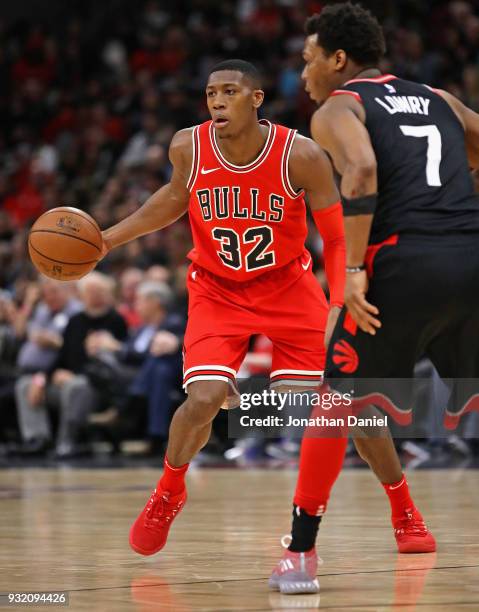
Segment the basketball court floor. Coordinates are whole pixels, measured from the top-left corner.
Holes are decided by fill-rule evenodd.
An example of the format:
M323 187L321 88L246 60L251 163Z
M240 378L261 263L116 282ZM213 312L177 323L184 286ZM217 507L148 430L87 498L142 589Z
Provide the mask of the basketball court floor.
M128 527L146 501L160 471L147 468L115 470L35 469L9 469L0 472L0 592L68 591L69 609L107 612L188 611L339 610L369 611L392 610L479 610L479 470L435 470L410 472L408 476L414 495L439 543L436 555L397 555L389 522L387 499L369 471L346 469L340 476L320 531L319 552L325 563L319 568L320 595L287 596L268 591L266 579L281 554L280 537L289 531L291 498L296 476L295 469L278 470L192 469L189 474L189 501L174 525L166 548L159 554L149 558L137 556L128 547Z

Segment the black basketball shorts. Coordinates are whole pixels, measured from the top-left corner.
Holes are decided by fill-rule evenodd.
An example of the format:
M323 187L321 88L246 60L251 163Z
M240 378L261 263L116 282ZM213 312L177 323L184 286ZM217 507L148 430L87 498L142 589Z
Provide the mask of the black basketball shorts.
M342 391L352 391L357 405L377 405L384 409L400 424L408 424L411 420L411 394L414 366L421 357L429 357L442 378L448 380L452 393L445 419L445 427L454 428L462 414L479 409L479 234L462 234L439 236L410 235L392 236L383 243L369 246L366 261L369 279L367 300L378 308L382 325L374 337L360 330L344 307L341 313L328 349L326 369L326 380L332 388Z

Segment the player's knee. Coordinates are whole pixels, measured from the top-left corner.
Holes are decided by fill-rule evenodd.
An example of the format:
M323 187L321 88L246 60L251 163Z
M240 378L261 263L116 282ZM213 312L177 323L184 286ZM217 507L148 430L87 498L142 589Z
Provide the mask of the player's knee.
M201 424L205 424L213 420L227 396L228 390L228 383L220 381L197 381L188 386L188 395L187 406L189 415L195 423Z

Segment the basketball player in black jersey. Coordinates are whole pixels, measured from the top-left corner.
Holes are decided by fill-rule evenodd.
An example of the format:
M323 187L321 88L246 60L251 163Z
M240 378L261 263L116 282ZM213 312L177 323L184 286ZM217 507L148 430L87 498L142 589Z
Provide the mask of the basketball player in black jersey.
M328 6L307 21L303 78L308 94L320 105L311 122L312 137L327 151L341 179L347 253L345 304L329 345L325 376L332 387L342 390L341 382L355 378L357 395L362 396L364 405L377 404L389 411L398 422L407 423L410 417L407 391L393 384L395 378L412 379L415 362L423 355L428 355L443 378L479 378L479 353L477 335L479 328L479 202L468 167L479 167L479 117L449 93L380 73L377 67L386 47L381 27L369 11L348 2ZM409 541L423 537L424 553L435 548L434 541L409 495L403 474L388 467L383 480L392 505L392 520L401 553L408 552ZM478 407L468 400L477 390L464 387L446 413L446 426L454 426L462 413ZM389 440L366 441L365 457L377 473ZM293 518L293 543L296 530L309 547L317 525L313 525L313 517ZM277 582L298 581L279 565L271 577ZM385 387L378 386L377 378L385 381ZM355 439L360 453L362 440Z
M342 313L331 342L327 370L328 378L410 378L416 360L422 355L429 356L443 378L476 378L479 373L479 349L473 333L479 323L479 198L475 192L470 169L479 167L479 116L449 93L380 73L376 67L384 50L380 26L370 13L357 5L344 3L332 6L308 20L304 56L306 64L303 74L307 90L320 107L311 119L313 136L329 154L341 179L347 248L346 307ZM446 426L453 427L460 415L475 406L465 404L467 393L459 393L446 415ZM410 416L404 407L394 416L402 422L408 422Z

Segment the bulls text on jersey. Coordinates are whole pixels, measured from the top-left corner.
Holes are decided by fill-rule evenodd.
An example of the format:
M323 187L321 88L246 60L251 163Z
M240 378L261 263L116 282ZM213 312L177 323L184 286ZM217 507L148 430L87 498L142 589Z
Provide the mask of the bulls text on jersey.
M273 193L268 195L268 210L259 210L260 189L250 188L248 194L239 186L216 186L212 188L197 189L195 193L201 210L203 220L206 222L214 220L235 219L247 219L270 222L281 222L283 218L284 204L284 197Z

